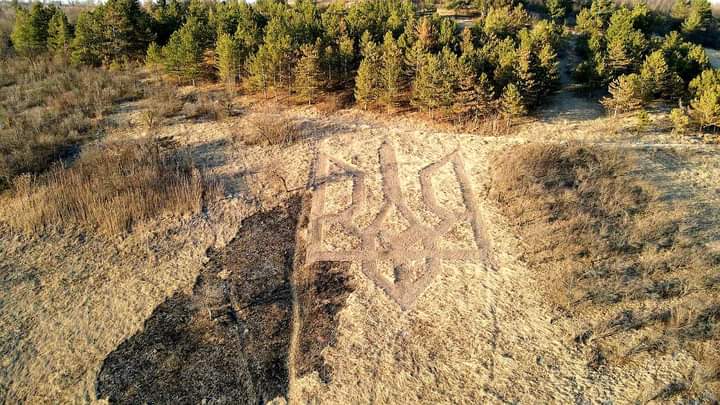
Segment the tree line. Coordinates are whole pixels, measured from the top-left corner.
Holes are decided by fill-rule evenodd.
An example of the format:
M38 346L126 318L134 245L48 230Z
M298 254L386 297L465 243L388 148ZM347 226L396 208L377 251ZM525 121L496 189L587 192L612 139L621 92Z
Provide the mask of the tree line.
M637 110L653 102L661 101L678 105L671 116L678 130L683 131L690 126L704 128L720 126L720 84L717 73L711 68L709 59L700 43L705 38L714 38L718 31L717 22L710 10L710 3L706 0L677 0L671 16L678 18L674 25L664 32L659 32L656 17L643 2L632 7L618 6L610 0L593 0L592 4L578 13L576 28L579 34L576 50L583 60L575 70L576 80L590 88L608 89L609 95L601 101L610 112L615 113Z
M74 63L98 66L145 58L148 64L184 81L212 78L229 83L242 81L255 91L287 90L312 103L323 90L351 88L358 104L364 107L410 105L434 114L439 111L459 117L474 119L500 112L508 116L520 116L537 107L540 99L556 89L559 73L557 53L563 27L550 21L533 21L523 6L504 3L489 7L474 26L461 29L453 19L420 15L410 0L374 0L359 2L347 8L338 2L320 10L311 0L301 0L292 5L277 0L260 0L254 3L163 0L144 8L135 0L110 0L102 5L82 13L74 26L70 25L61 8L35 3L27 10L19 8L12 39L16 53L30 57L45 53L64 56Z
M411 106L434 115L438 112L469 120L502 114L508 117L522 116L537 107L542 99L557 88L559 76L558 50L567 34L566 17L575 10L576 51L583 61L575 68L575 79L589 88L608 92L602 103L612 113L632 111L657 100L679 104L673 115L680 129L691 126L703 128L720 126L720 84L700 43L717 38L717 20L711 15L709 0L678 0L673 8L670 24L658 24L658 15L641 2L634 6L619 6L611 0L594 0L585 8L566 0L546 0L547 19L532 17L522 4L506 0L475 0L464 2L477 8L479 15L474 24L461 29L453 19L421 14L410 0L366 0L346 6L338 2L319 9L313 0L299 0L291 6L279 0L212 2L201 0L160 0L144 8L135 0L109 0L102 5L82 13L73 27L60 8L36 3L28 9L19 8L11 38L16 52L27 57L47 53L66 57L74 63L101 66L144 58L147 64L185 82L211 78L230 84L241 81L254 91L265 92L280 89L295 93L300 98L312 103L324 90L352 89L356 101L362 108Z

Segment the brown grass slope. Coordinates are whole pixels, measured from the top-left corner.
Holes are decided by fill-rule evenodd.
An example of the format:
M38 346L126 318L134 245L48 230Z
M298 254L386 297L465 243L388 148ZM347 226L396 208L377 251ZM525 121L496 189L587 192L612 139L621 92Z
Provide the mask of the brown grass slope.
M670 397L680 392L692 397L714 396L714 401L720 399L720 354L717 349L720 342L720 285L718 277L720 255L711 252L695 237L693 223L699 220L658 197L649 183L643 181L629 168L633 167L633 157L614 149L578 145L530 144L506 151L496 159L493 166L491 195L526 243L526 261L536 270L544 293L560 312L577 320L577 325L588 325L579 329L574 343L587 349L589 367L596 369L629 361L636 355L682 350L690 351L701 365L683 381L656 396Z

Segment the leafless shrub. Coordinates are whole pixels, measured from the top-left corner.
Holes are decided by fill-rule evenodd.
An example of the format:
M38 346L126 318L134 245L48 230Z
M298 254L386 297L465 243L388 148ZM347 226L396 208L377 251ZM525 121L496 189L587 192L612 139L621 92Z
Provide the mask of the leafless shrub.
M14 181L12 194L3 205L2 216L12 228L30 233L51 229L75 227L98 231L110 235L129 231L138 223L166 214L197 213L202 208L204 194L216 195L215 185L206 182L188 155L173 149L165 150L153 141L137 141L89 147L71 167L56 166L43 176L22 175Z

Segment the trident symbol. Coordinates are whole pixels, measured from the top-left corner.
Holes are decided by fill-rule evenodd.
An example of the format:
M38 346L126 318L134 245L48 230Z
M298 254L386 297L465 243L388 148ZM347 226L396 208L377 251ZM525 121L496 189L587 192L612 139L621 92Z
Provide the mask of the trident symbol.
M355 217L361 213L365 206L366 199L365 172L359 168L329 156L321 152L318 157L316 172L317 185L312 202L309 229L310 240L308 245L306 262L310 264L316 261L352 261L361 263L362 272L400 306L402 310L411 309L419 297L428 287L439 271L442 259L459 260L482 259L490 260L488 242L480 223L477 207L477 200L466 172L459 151L454 151L439 161L420 170L419 177L423 201L427 208L440 219L440 223L432 227L422 223L406 204L401 190L395 151L386 139L378 150L383 182L384 201L381 209L367 227L360 229L354 222ZM436 199L432 181L433 176L446 165L451 165L461 189L464 209L454 212L441 206ZM352 235L361 241L361 248L347 251L329 251L320 249L325 227L334 223L340 224ZM471 225L477 249L451 250L440 249L437 242L460 221L466 221ZM352 179L352 198L350 206L337 213L327 215L324 211L327 184ZM410 227L399 233L388 238L384 230L389 213L394 209L405 218ZM394 280L378 271L378 262L385 260L393 262ZM422 264L420 271L413 272L410 264L420 260ZM379 245L377 240L384 235L388 240L387 244Z

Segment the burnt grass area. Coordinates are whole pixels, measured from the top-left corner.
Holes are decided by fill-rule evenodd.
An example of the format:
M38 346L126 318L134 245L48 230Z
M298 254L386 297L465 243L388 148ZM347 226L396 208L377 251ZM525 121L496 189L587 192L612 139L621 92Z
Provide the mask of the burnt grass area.
M256 214L244 220L238 234L222 251L216 252L198 277L191 295L177 293L158 307L146 322L144 330L124 342L106 358L97 379L97 394L99 398L108 398L113 403L199 403L204 400L216 403L263 403L286 394L288 385L287 360L291 332L292 298L290 282L295 246L295 233L300 204L299 198L292 198L286 208Z
M347 298L353 290L352 279L349 274L350 262L317 262L305 267L299 275L304 280L297 285L300 314L299 338L296 359L296 372L299 377L309 373L317 372L321 380L327 384L332 380L332 370L323 360L321 353L325 347L334 345L336 340L337 314L344 306Z
M300 326L298 368L302 374L316 370L326 382L330 375L321 358L321 351L334 341L337 316L351 290L349 286L348 263L320 263L304 266L304 244L296 241L297 226L307 227L307 213L302 213L302 198L297 196L289 199L287 206L256 214L244 220L236 237L223 249L210 255L210 260L198 277L191 294L178 292L157 307L140 332L126 340L104 360L96 384L97 398L106 398L112 403L265 403L277 397L286 397L289 383L288 364L292 328L293 300L291 281L294 267L299 267L303 282L298 286L299 311L303 320Z

